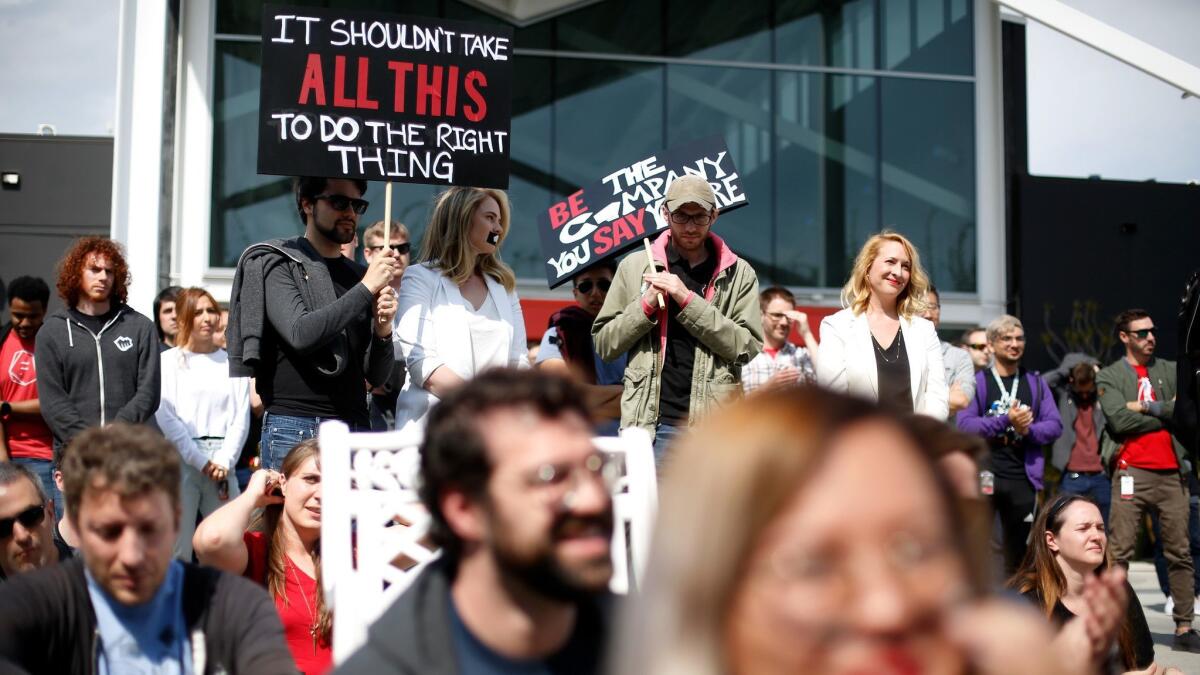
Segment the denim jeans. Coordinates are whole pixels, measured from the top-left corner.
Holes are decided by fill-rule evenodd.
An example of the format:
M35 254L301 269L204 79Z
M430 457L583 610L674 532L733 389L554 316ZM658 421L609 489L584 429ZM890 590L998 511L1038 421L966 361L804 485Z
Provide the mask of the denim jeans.
M653 446L656 468L661 470L676 440L688 430L686 425L677 426L673 424L659 422L656 426Z
M261 468L281 471L284 458L299 443L317 436L319 425L328 418L282 415L266 412L263 417L260 450Z
M1100 508L1104 522L1107 527L1111 502L1111 495L1112 489L1110 479L1102 472L1091 474L1082 474L1075 472L1065 471L1060 486L1060 493L1081 495L1090 497L1096 501Z
M55 515L56 522L63 517L64 497L59 491L53 479L53 460L20 457L11 459L12 463L22 465L29 469L40 478L46 495L54 501Z

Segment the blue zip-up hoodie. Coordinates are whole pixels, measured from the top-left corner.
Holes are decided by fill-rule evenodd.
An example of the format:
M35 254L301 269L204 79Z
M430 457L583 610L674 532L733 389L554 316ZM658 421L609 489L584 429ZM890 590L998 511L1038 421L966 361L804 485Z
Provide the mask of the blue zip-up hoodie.
M38 335L35 351L42 414L54 437L55 461L72 437L89 427L120 421L154 426L154 415L160 400L160 361L157 335L152 321L124 304L116 306L116 315L96 334L73 318L67 310L59 310L48 316Z

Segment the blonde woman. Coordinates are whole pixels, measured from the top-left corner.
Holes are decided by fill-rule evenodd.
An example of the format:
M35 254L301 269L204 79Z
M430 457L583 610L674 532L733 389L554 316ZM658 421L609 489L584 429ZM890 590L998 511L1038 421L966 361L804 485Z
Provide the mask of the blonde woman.
M424 236L419 263L406 268L399 298L398 324L394 334L397 359L403 358L410 374L398 397L395 417L397 429L422 428L430 408L442 397L486 369L494 367L529 367L524 324L512 270L499 258L499 249L510 228L510 206L503 191L468 187L452 187L439 196Z
M901 412L914 412L944 420L948 414L948 391L945 379L940 341L932 323L918 316L925 308L923 298L931 282L920 264L917 250L904 236L891 231L885 231L871 237L859 252L849 279L842 291L843 310L822 320L817 368L818 383L827 388L864 397Z

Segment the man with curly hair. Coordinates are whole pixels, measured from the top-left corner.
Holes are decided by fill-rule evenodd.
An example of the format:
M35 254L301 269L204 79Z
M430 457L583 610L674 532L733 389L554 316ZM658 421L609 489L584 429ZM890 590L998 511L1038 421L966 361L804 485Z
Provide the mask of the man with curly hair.
M55 465L62 450L73 437L89 427L118 421L153 424L160 391L158 339L153 321L126 305L130 274L120 246L106 237L81 237L60 261L56 290L67 307L50 314L39 332L35 352L41 410L54 438Z

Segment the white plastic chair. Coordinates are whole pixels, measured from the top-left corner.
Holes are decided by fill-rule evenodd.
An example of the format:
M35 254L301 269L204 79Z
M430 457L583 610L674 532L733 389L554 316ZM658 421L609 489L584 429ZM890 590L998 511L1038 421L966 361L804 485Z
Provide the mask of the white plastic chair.
M352 433L344 423L331 421L321 424L319 435L323 490L321 547L323 592L334 617L333 652L335 663L341 663L366 642L368 628L412 582L423 566L437 554L419 543L429 529L430 517L421 504L416 490L421 434L405 432ZM406 571L394 566L392 561L403 554L419 564Z
M657 477L652 444L648 431L638 428L622 429L620 437L597 437L593 439L595 446L602 452L622 457L623 461L613 462L619 472L613 487L614 528L611 549L614 567L610 588L613 593L626 594L639 588L644 570L657 509Z

